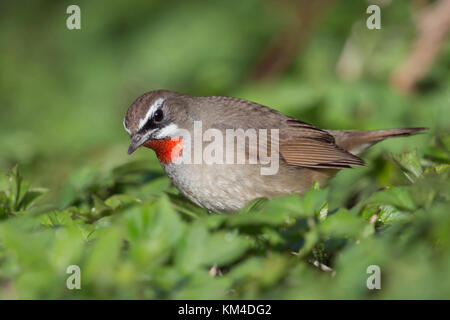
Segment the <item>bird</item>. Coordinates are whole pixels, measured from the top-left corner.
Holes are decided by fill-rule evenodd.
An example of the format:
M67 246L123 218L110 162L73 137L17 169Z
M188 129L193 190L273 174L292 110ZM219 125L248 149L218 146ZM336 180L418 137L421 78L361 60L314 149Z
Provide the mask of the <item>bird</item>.
M129 107L123 120L123 125L131 140L128 150L129 155L142 146L153 149L164 171L181 194L199 206L211 212L237 212L249 202L257 198L272 198L289 194L303 194L316 183L320 186L342 169L365 165L359 154L370 146L387 138L408 136L428 128L408 128L362 131L358 130L332 130L320 129L310 124L285 115L264 105L238 98L222 96L192 96L167 90L152 90L138 97ZM208 153L213 159L195 159L198 146L203 153L215 141L214 152ZM229 141L236 144L235 148L226 149L229 134L235 134ZM268 161L278 162L271 172L263 173L264 168L270 171ZM252 143L249 132L258 134L257 143ZM244 155L244 161L236 161L239 152ZM198 132L199 123L202 131L191 141L187 141ZM236 143L239 135L243 136L240 146ZM218 147L222 146L227 150L221 151Z

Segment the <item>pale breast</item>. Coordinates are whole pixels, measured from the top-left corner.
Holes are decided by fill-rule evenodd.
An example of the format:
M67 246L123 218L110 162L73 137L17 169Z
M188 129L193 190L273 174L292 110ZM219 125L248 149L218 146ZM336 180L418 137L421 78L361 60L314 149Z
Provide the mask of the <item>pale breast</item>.
M316 180L320 185L336 171L307 169L295 167L280 166L277 175L261 175L260 165L240 164L225 164L221 165L215 164L208 165L186 164L168 164L163 167L170 179L183 195L198 205L211 211L218 212L231 212L239 210L248 202L256 198L263 197L269 198L292 193L302 194L311 187Z

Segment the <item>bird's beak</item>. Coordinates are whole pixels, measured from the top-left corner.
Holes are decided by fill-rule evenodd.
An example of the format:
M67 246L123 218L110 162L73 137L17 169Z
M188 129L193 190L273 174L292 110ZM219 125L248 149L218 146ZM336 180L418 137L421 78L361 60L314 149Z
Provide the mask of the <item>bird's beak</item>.
M146 136L142 136L141 134L136 133L132 138L131 142L128 149L128 154L130 155L138 148L143 144L146 142Z

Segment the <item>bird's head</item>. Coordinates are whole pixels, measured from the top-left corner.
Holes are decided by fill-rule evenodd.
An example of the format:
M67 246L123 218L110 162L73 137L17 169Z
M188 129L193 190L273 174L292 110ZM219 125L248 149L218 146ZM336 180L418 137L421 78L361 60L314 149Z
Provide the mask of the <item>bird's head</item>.
M172 146L174 146L179 139L179 123L183 121L183 111L184 105L180 103L182 95L177 93L165 90L156 90L145 93L135 100L129 108L123 121L124 128L131 137L131 142L127 153L131 154L142 145L154 149L161 162L165 157L165 153L169 152Z

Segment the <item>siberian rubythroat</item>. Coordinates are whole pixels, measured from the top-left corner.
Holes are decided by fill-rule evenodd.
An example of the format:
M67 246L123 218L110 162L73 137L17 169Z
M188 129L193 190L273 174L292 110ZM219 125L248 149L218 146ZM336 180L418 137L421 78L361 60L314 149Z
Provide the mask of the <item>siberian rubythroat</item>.
M222 212L231 212L239 210L248 202L259 197L270 198L286 194L301 194L313 186L315 180L320 185L341 169L364 165L364 161L356 155L375 143L390 137L407 136L426 128L409 128L366 131L350 130L323 130L256 103L236 98L216 96L194 97L165 90L156 90L145 93L134 101L127 111L123 124L132 140L128 152L133 153L139 146L145 146L154 150L165 172L183 195L198 205L211 211Z

